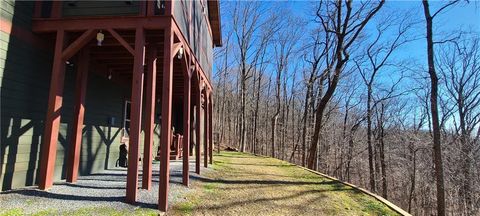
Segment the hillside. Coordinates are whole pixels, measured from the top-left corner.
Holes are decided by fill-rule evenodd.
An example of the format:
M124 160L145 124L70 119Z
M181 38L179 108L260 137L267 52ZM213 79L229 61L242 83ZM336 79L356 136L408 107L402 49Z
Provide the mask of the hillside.
M233 152L223 152L216 155L213 168L197 179L192 186L194 190L190 190L186 195L186 201L175 204L168 214L215 215L400 215L374 198L358 190L334 180L328 179L286 162L275 159Z

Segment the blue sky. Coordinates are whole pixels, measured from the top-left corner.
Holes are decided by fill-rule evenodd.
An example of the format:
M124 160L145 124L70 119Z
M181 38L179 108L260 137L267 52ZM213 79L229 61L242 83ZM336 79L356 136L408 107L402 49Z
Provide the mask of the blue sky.
M416 64L423 65L426 69L426 43L424 35L425 33L425 26L423 10L423 6L421 1L388 1L380 12L384 13L399 12L397 13L408 11L412 19L419 22L411 33L416 35L418 39L405 45L394 54L391 59L399 60L400 59L414 59ZM465 31L473 31L480 34L480 2L472 1L468 4L462 3L449 8L437 16L434 21L434 39L439 40L447 38L453 33L460 30ZM264 1L262 6L276 8L277 6L288 8L292 11L294 15L302 17L311 21L314 17L314 8L319 1ZM430 8L432 13L447 2L445 1L430 1ZM225 25L232 24L227 11L223 11L222 23ZM222 6L226 6L221 9L225 10L231 9L231 2L226 1ZM224 31L232 26L224 26ZM387 70L384 74L394 74ZM368 28L363 31L367 32ZM308 29L307 25L304 29ZM228 35L224 32L224 36Z
M426 48L425 31L425 24L422 1L388 1L380 13L397 13L395 15L402 15L405 11L409 12L411 19L419 22L411 32L412 35L416 35L417 40L409 43L397 50L390 59L393 61L399 61L403 59L408 59L413 61L414 63L410 65L412 69L409 73L417 76L427 77L426 69L427 67ZM463 2L447 9L434 18L434 40L438 41L447 38L460 31L465 32L471 32L480 36L480 1L473 0L468 4ZM315 1L263 1L262 6L274 8L277 11L282 11L276 7L282 7L289 8L294 15L310 20L314 19L314 11L315 5L319 3ZM379 73L377 79L378 83L386 88L399 77L398 69L385 67ZM225 31L230 28L231 21L226 10L233 2L225 1L222 6L222 23L227 26L223 27ZM413 79L404 79L399 90L404 89L419 88L420 86ZM432 14L445 4L448 1L430 1L430 9ZM344 80L338 84L344 88L351 88L352 83ZM410 92L408 98L416 101L416 96ZM294 63L288 66L291 71L295 69ZM304 26L305 34L313 23L308 26ZM273 73L274 69L270 68L265 73ZM236 64L232 57L229 57L231 63ZM416 110L409 114L416 115ZM369 32L367 28L363 30L368 34ZM300 77L295 82L302 81ZM382 18L382 15L378 14L377 17ZM301 77L301 72L296 74ZM356 89L363 92L363 89ZM227 34L224 32L224 38ZM464 37L470 35L464 34ZM236 67L232 64L231 67ZM292 84L290 81L288 85Z
M449 8L435 18L434 25L435 39L439 40L444 39L454 32L459 30L466 31L473 31L480 34L480 2L474 0L469 3L461 3ZM419 37L419 39L403 47L403 49L398 51L399 57L410 57L419 60L426 59L426 43L423 35L425 34L425 26L422 2L420 0L416 1L387 1L382 11L384 12L399 11L409 11L413 19L420 22L416 27L415 32ZM315 1L263 1L265 7L287 6L296 15L308 19L312 19L315 5L319 2ZM448 1L431 1L430 6L432 13ZM231 23L230 17L223 11L222 21L224 24ZM234 2L225 1L224 10L230 9L227 5ZM224 26L224 30L231 27ZM224 32L224 36L228 34Z
M434 29L438 36L444 35L461 29L465 31L472 30L480 34L480 1L470 1L470 3L462 3L449 8L435 18L434 23ZM425 27L424 21L423 6L421 1L387 1L384 10L394 11L398 10L401 11L408 10L423 22L419 25L421 33L425 32L424 25ZM284 3L291 5L294 11L300 11L300 15L307 17L312 13L313 5L317 3L314 1L292 1ZM408 45L409 49L409 54L426 58L424 52L426 46L425 44L425 40L419 40ZM430 11L432 13L445 4L448 1L437 1L430 1ZM418 50L422 52L411 52Z

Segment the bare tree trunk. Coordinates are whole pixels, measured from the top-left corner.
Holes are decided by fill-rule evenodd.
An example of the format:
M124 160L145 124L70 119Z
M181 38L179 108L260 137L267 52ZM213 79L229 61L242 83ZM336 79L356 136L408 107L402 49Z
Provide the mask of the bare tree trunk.
M253 154L256 154L257 144L257 124L259 108L260 95L260 91L262 74L260 72L257 84L257 88L255 104L254 114L254 118L253 123L254 123L253 132L253 140L254 138L253 145Z
M384 139L385 135L384 126L384 105L382 102L381 106L378 126L380 131L379 132L379 145L380 149L379 150L380 156L379 154L380 160L381 169L382 183L382 196L386 199L388 199L387 177L386 167L385 154L385 146Z
M441 143L441 136L438 107L438 79L437 74L435 69L434 56L433 28L433 18L430 14L429 5L428 0L423 0L424 13L426 21L426 29L427 51L428 67L428 71L430 78L431 85L430 102L431 116L432 120L433 140L433 159L435 167L436 186L437 200L437 216L443 216L446 214L445 209L445 194L443 170L443 165Z
M376 187L374 163L374 156L372 144L372 110L371 106L372 96L372 90L371 81L369 86L368 84L367 103L367 136L368 152L369 172L370 188L375 194L376 190Z

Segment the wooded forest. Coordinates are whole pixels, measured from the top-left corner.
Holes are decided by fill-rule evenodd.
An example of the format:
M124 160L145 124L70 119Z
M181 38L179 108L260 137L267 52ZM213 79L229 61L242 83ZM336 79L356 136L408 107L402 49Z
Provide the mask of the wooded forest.
M219 148L234 147L240 151L273 157L313 169L367 189L378 194L414 215L480 215L480 44L479 29L461 25L450 31L438 30L449 20L445 13L457 8L478 8L478 3L461 1L409 2L419 10L411 10L407 7L399 8L393 2L356 0L307 2L308 10L299 10L286 2L222 2L223 47L216 49L213 76L214 92L214 131Z

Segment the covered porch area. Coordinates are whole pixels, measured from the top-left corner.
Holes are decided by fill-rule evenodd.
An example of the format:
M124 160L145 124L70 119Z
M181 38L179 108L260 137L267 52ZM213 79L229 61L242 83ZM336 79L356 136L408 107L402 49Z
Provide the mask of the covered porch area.
M74 65L76 75L74 101L73 125L71 131L66 169L66 181L75 185L78 179L84 115L89 106L85 103L88 75L92 73L105 77L118 85L129 86L131 94L126 99L130 101L130 109L125 114L129 119L124 142L128 143L128 163L125 192L125 202L133 204L137 203L138 189L152 190L152 161L158 150L153 149L154 126L157 121L160 125L160 146L158 178L158 209L165 212L168 207L168 198L170 171L170 158L174 135L182 139L182 185L189 186L189 160L191 146L195 145L195 172L200 175L201 158L203 150L203 166L207 167L212 161L212 87L194 53L171 16L154 16L150 17L139 17L64 19L34 20L33 32L50 35L55 43L45 128L41 150L39 186L42 190L49 190L54 183L53 179L62 106L65 71L66 65ZM172 10L167 2L166 15ZM138 184L141 172L141 186ZM179 151L179 147L174 147L174 151ZM139 151L143 145L143 152Z

